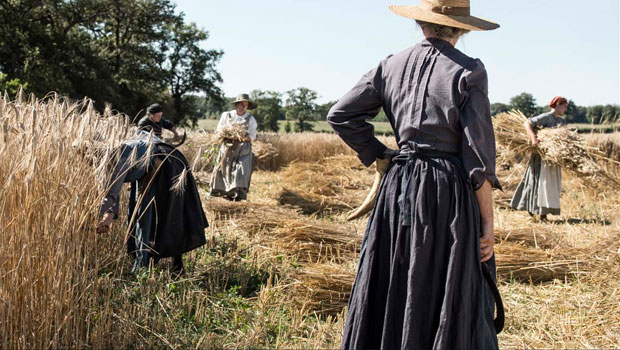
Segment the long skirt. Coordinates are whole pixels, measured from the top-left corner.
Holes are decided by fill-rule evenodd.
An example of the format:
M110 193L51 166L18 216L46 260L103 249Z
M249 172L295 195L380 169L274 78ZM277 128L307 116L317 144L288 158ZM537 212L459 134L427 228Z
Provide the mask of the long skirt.
M545 215L549 214L560 215L561 175L561 167L545 163L538 154L532 154L524 176L514 193L511 203L511 207L517 210L525 210L532 214Z
M252 172L252 147L251 143L241 142L237 142L232 144L221 144L216 162L216 166L213 172L211 182L211 195L228 197L232 199L247 199L247 193L249 190Z
M479 251L480 217L478 202L458 158L450 160L442 157L409 155L404 161L401 154L394 161L382 181L374 209L371 214L361 248L359 266L349 303L342 349L496 349L498 345L493 321L494 301L490 285L484 279ZM487 265L495 280L494 257Z

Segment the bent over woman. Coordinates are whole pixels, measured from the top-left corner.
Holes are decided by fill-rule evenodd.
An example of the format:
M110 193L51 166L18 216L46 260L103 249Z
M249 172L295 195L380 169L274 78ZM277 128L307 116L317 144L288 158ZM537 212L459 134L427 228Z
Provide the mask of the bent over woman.
M489 30L497 28L497 24L469 16L469 0L422 0L420 6L389 6L396 14L417 20L426 39L416 45L386 59L368 73L330 110L327 120L343 140L358 153L358 157L367 167L377 160L379 167L388 165L380 186L375 206L369 218L360 254L359 266L349 303L342 348L347 349L492 349L498 347L493 314L494 310L495 275L492 197L492 188L501 188L495 173L495 144L487 93L487 73L481 61L467 56L454 47L461 35L471 30ZM395 133L399 151L391 151L374 136L373 126L367 120L376 116L382 107Z

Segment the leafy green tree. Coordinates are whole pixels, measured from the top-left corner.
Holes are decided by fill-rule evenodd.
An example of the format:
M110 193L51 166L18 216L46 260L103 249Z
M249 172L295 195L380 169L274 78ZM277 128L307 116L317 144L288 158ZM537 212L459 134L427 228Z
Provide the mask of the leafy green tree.
M586 123L587 121L586 115L587 111L587 108L581 106L577 106L571 99L568 102L566 114L565 115L567 122L572 123Z
M282 101L282 96L280 93L273 91L267 91L255 90L250 93L250 98L258 104L257 108L250 113L256 118L259 130L268 130L276 132L279 130L278 120L280 119L283 114Z
M201 104L192 94L203 93L210 98L222 93L215 85L222 80L215 66L221 56L221 51L203 49L199 47L208 37L207 32L198 29L192 24L185 24L183 14L177 14L172 0L0 0L0 72L6 75L5 81L28 82L30 90L40 97L52 90L76 99L87 96L95 100L98 108L110 102L114 108L135 116L149 104L157 101L165 105L165 112L175 119L188 118L193 121Z
M297 121L295 125L295 131L299 132L312 131L313 127L310 121L317 120L317 103L316 105L317 93L314 91L305 87L302 87L287 91L287 96L285 110L287 119L293 119Z
M600 124L603 113L603 106L597 105L598 106L594 106L588 107L587 111L586 116L588 123L595 124Z
M532 94L526 93L524 92L510 99L510 105L509 103L511 109L518 109L528 117L536 115L538 111L535 99Z
M202 92L209 96L221 96L222 92L216 84L223 80L216 69L216 65L223 54L221 50L205 50L200 47L200 43L208 39L208 33L197 28L195 24L186 25L183 21L183 17L179 17L175 22L169 26L169 38L167 42L161 43L162 51L167 57L161 67L173 100L175 114L172 119L177 122L189 118L193 123L197 120L192 113L194 109L191 103L185 100L188 93Z
M494 116L498 115L498 114L510 111L511 109L510 105L508 105L501 103L494 103L492 104L491 105L491 115Z
M318 105L316 109L317 117L320 120L325 120L329 111L333 105L335 105L337 101L331 101L326 103Z
M286 121L285 125L285 129L284 127L286 133L290 133L292 131L292 127L291 126L290 121Z
M18 79L14 79L8 80L7 75L0 72L0 94L7 93L12 97L16 95L21 87L24 92L28 92L28 83L23 83Z

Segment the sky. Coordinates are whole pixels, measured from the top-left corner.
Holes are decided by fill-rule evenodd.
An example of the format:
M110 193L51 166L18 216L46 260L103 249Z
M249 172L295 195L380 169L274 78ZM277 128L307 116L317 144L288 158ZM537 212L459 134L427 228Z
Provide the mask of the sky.
M368 71L389 55L399 52L423 40L422 33L413 20L395 15L386 7L391 4L418 5L419 0L235 0L176 0L177 10L184 13L186 20L209 32L210 38L201 44L204 49L223 49L224 54L218 66L224 81L219 85L229 97L256 89L284 92L299 87L306 87L317 91L321 103L339 99ZM482 59L488 71L490 102L508 103L511 97L523 92L532 93L539 105L545 105L553 96L562 95L581 105L620 104L620 0L471 0L472 15L495 21L501 25L499 29L487 32L470 32L459 41L457 48L469 56Z

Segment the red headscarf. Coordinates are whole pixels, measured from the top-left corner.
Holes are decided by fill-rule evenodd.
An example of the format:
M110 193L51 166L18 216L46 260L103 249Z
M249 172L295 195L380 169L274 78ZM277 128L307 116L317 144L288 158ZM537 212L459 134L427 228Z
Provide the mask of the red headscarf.
M559 96L555 96L548 105L549 107L554 108L558 105L561 104L567 104L567 102L566 98Z

